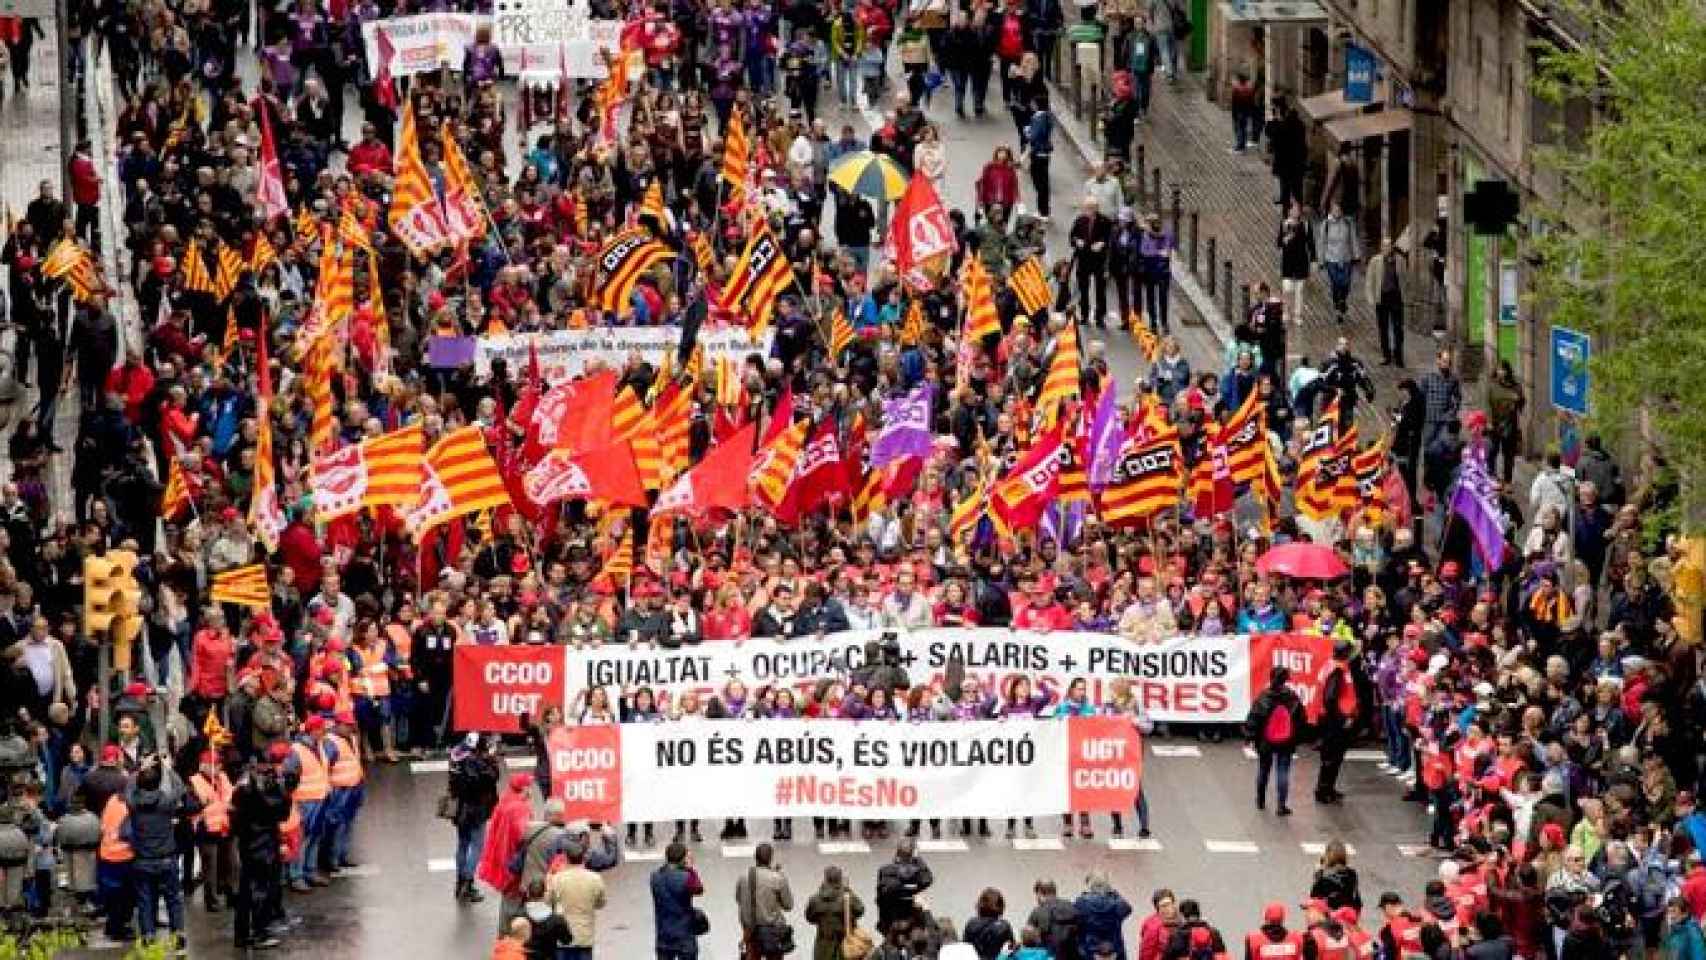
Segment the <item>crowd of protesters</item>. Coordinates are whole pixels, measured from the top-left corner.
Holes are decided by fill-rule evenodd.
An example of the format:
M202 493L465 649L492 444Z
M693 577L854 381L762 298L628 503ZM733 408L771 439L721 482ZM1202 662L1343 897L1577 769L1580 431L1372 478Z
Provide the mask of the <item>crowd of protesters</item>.
M525 776L502 785L490 742L449 723L453 648L464 643L688 645L872 627L980 626L1116 632L1139 644L1178 634L1295 630L1333 637L1344 673L1322 744L1375 735L1432 820L1430 843L1446 854L1438 882L1366 913L1341 851L1330 853L1296 928L1275 904L1245 944L1249 959L1338 953L1592 960L1655 950L1701 960L1706 815L1697 811L1706 705L1696 625L1674 620L1692 562L1670 523L1679 480L1656 450L1625 476L1595 439L1572 469L1550 453L1526 493L1510 488L1522 395L1502 373L1481 403L1463 395L1448 352L1426 377L1380 399L1350 349L1288 369L1284 341L1302 297L1260 295L1224 370L1194 371L1168 333L1167 232L1134 203L1121 156L1190 23L1169 0L1103 4L1122 70L1112 155L1091 174L1067 250L1046 246L1053 129L1045 81L1065 18L1058 3L640 4L595 10L624 20L644 53L613 141L602 137L593 86L518 94L484 31L459 67L399 84L426 132L448 124L473 166L491 222L477 243L415 260L386 229L398 117L364 55L359 27L405 4L287 4L187 4L95 4L79 14L75 63L107 56L123 101L115 133L123 274L86 299L40 269L60 237L102 244L86 148L74 206L43 183L0 250L19 379L40 401L12 430L0 503L0 684L38 769L20 795L39 872L29 903L50 911L57 863L94 849L97 869L73 886L113 939L155 935L160 901L181 943L185 896L199 886L206 911L233 907L239 946L275 946L313 894L347 867L368 766L450 747L457 900L478 901L482 881L504 896L502 955L572 956L538 944L548 916L571 914L550 942L582 943L603 889L586 878L619 862L618 832L571 827L549 803L538 835ZM316 523L307 474L313 402L292 345L312 312L318 251L350 211L370 238L334 397L337 441L356 442L419 421L430 438L472 423L498 452L520 447L524 370L435 367L430 339L613 324L738 325L713 304L746 239L743 205L769 219L799 282L776 306L773 347L742 362L738 405L693 382L692 459L741 422L766 423L786 394L796 417L880 425L881 401L925 382L937 386L936 451L857 525L844 504L787 528L765 510L651 528L644 567L624 590L597 575L629 525L575 503L452 523L420 547L390 512ZM1286 508L1195 517L1183 507L1136 529L1085 521L1047 535L951 537L951 510L1037 435L1035 396L1066 325L1108 327L1164 337L1136 384L1116 385L1102 344L1087 339L1079 393L1153 394L1194 464L1209 430L1256 390L1283 476L1294 473L1305 425L1333 400L1348 421L1360 399L1391 415L1393 464L1417 510L1356 511L1326 533L1353 573L1327 585L1260 576L1255 562L1270 545L1313 535ZM931 94L946 81L958 117L1006 106L1016 134L978 176L977 209L951 211L959 245L942 277L974 256L1000 281L1032 254L1056 266L1055 308L1027 316L1006 283L997 283L1001 332L963 350L957 285L909 289L883 254L890 207L829 185L833 163L867 148L940 183L947 170ZM1216 958L1237 946L1165 889L1133 935L1120 929L1131 909L1102 877L1072 902L1042 883L1027 924L1008 926L1000 891L986 892L960 939L912 901L928 884L907 838L877 883L878 957ZM740 716L935 720L1108 711L1151 727L1117 682L1107 703L1088 702L1083 686L943 689L882 666L805 690L728 687L706 698L590 690L534 726L541 743L551 725ZM107 682L80 616L82 559L119 547L139 551L144 623L128 684ZM623 317L597 314L595 255L656 184L678 226L659 231L684 256L644 277ZM664 864L652 877L659 958L697 956L692 849L704 836L693 822L670 825ZM1505 559L1486 564L1444 506L1461 462L1487 441L1498 453ZM1257 702L1247 731L1287 813L1289 759L1308 731L1293 697L1279 685ZM222 298L185 288L186 249L253 251L263 236L278 256ZM741 906L750 956L772 957L792 896L772 882L767 844ZM258 418L269 418L287 526L270 553L251 527ZM837 957L858 901L833 866L800 917L818 928L818 960ZM722 134L738 112L755 146L751 204L729 204ZM256 562L269 566L269 609L210 602L211 576ZM273 127L291 218L257 215L262 113ZM618 374L642 398L685 363L634 355ZM172 469L188 482L192 509L156 520ZM146 337L121 349L119 301L135 303ZM78 382L76 432L59 429L57 391ZM16 78L27 77L31 20L8 40ZM858 336L832 355L825 324L840 309ZM701 271L686 254L689 235L707 238L714 257ZM860 136L851 106L875 103L881 124ZM901 335L912 302L922 305L923 335ZM440 179L438 137L423 136L425 164ZM628 843L655 844L654 825L626 825ZM845 835L853 824L819 820L817 837ZM261 356L277 394L260 405ZM1325 771L1316 802L1342 799ZM985 839L988 823L948 824Z

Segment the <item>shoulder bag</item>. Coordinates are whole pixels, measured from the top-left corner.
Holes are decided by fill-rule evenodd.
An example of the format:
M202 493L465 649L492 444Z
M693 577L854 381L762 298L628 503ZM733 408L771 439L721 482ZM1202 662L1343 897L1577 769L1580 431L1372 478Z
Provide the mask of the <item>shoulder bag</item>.
M875 945L872 937L868 932L856 926L851 914L851 892L845 892L843 899L844 937L841 946L841 960L867 960L874 951Z

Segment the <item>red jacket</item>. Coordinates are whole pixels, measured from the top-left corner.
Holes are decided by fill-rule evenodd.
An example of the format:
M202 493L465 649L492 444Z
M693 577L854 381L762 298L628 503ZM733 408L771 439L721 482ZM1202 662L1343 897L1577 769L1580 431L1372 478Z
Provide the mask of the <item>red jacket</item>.
M1138 960L1161 960L1164 954L1172 933L1176 926L1167 924L1158 913L1152 913L1143 919L1140 929Z
M189 686L192 692L208 700L222 698L228 694L227 668L234 663L234 648L232 639L227 632L203 628L195 635L192 651Z
M69 163L72 199L79 205L93 205L99 202L101 194L100 176L91 158L84 153L75 153Z
M976 183L976 200L982 206L999 203L1010 212L1019 202L1019 182L1016 168L1012 164L991 162L984 167Z
M359 142L349 149L347 168L350 173L359 176L373 170L388 175L392 174L393 162L391 151L381 142L376 140L371 143Z
M140 422L141 404L155 384L155 377L145 365L128 362L109 371L104 387L105 392L119 395L125 400L125 418L133 425Z

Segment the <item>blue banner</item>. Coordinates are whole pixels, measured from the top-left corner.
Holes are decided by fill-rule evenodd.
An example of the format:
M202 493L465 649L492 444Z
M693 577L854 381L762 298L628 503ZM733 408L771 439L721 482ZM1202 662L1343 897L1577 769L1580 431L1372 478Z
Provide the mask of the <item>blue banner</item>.
M1348 103L1366 104L1373 102L1374 90L1375 60L1373 53L1366 48L1355 44L1348 44L1345 53L1345 79L1343 98Z
M1551 374L1551 402L1557 409L1581 416L1588 414L1589 364L1591 354L1591 341L1586 334L1567 328L1553 326L1551 330L1550 370Z

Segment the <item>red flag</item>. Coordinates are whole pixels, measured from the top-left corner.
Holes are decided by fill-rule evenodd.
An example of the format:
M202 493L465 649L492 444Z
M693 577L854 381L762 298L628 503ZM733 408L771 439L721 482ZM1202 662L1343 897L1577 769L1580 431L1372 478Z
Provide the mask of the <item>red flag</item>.
M803 516L831 501L835 497L846 497L850 495L836 431L835 420L827 420L816 429L796 463L792 478L776 511L777 519L786 524L795 524Z
M395 48L383 27L376 29L376 46L378 57L374 79L374 98L379 105L390 110L395 110L399 102L393 82L390 66L395 56Z
M927 269L939 269L957 249L957 240L946 210L928 177L921 173L915 173L905 193L896 205L889 237L890 250L901 277L915 289L929 289L934 285Z
M564 382L542 392L525 419L518 418L526 429L523 457L527 462L535 463L550 449L584 450L606 445L610 437L610 409L617 381L616 371L604 370L588 377Z
M738 511L748 504L747 488L754 460L753 443L756 430L754 424L748 423L728 438L711 449L700 462L681 476L667 489L662 492L652 510L652 517L677 513L704 515L714 510Z
M791 385L787 385L780 397L770 420L766 425L765 431L760 441L760 446L767 446L773 441L786 429L791 425L793 418L793 398Z
M261 140L256 195L257 203L261 206L264 220L269 221L279 216L287 216L290 211L288 200L282 179L281 166L268 116L269 112L263 101L260 110Z
M645 490L641 482L630 445L625 440L576 456L560 449L549 451L539 463L526 472L524 484L529 498L543 504L565 499L594 499L618 506L645 506L647 502Z
M530 430L534 414L544 387L538 358L536 342L529 341L529 360L524 372L522 388L518 391L516 406L511 412L511 420L525 430Z
M990 500L990 511L1010 530L1015 531L1035 526L1039 522L1045 508L1055 500L1060 482L1064 421L1039 439L1007 475L994 486Z

